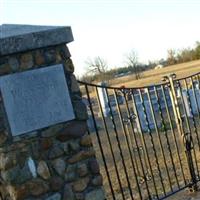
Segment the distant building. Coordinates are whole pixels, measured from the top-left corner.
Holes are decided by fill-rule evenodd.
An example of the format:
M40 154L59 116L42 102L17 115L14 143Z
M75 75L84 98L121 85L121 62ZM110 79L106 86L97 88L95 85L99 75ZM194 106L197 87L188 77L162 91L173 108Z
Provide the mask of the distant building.
M155 68L155 70L163 68L163 65L159 64L160 65L155 66L154 70Z

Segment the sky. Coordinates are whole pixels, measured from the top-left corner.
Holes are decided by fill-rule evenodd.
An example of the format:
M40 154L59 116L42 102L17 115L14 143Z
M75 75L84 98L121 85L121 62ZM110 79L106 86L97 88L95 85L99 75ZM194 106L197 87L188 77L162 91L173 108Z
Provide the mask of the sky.
M162 58L166 58L168 49L178 49L190 47L194 47L196 41L200 41L200 0L100 0L11 0L0 0L0 24L10 23L17 24L52 25L71 26L74 37L74 41L68 44L75 67L75 75L80 76L87 71L86 60L99 56L106 60L109 68L121 67L125 66L126 55L132 50L136 50L140 62L146 63L150 60L158 60Z

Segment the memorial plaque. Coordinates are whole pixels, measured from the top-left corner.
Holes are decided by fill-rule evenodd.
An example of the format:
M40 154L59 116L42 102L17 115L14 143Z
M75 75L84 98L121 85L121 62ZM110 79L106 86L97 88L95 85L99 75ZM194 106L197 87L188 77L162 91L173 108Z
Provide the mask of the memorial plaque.
M12 135L14 136L19 135L52 125L74 119L74 114L70 97L64 73L63 66L61 64L48 67L37 69L19 73L12 74L0 77L0 86L3 99L4 105L6 112Z

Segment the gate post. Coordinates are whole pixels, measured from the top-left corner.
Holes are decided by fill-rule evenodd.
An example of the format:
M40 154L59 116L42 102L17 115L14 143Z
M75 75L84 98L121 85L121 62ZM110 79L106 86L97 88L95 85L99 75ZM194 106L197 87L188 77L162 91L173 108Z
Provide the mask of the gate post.
M192 144L192 139L191 132L185 132L183 126L183 122L178 104L178 101L176 92L175 88L174 79L176 78L176 74L171 74L167 76L165 76L163 77L163 81L168 81L169 83L169 91L172 104L173 112L174 112L176 125L182 141L183 141L184 149L188 165L191 178L191 189L195 191L199 190L198 189L197 186L197 182L194 165L193 163L192 150L193 149Z
M105 200L105 198L99 166L95 156L95 152L87 128L87 110L82 100L81 93L74 74L74 68L69 50L66 44L73 41L73 35L70 27L37 26L29 25L2 25L0 28L0 141L0 200Z

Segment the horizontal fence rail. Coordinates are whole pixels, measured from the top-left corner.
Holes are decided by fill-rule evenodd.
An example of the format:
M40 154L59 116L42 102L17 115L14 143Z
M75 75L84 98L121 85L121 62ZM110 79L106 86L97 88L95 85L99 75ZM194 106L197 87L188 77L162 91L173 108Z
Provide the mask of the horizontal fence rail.
M200 84L199 73L192 76L180 79L176 79L174 74L164 77L163 84L137 88L121 88L109 87L104 83L98 85L80 82L81 89L83 96L83 100L87 107L89 117L88 121L89 133L91 135L98 160L101 167L101 171L108 200L124 200L128 199L135 200L158 199L159 200L164 199L183 189L188 188L195 191L199 180L200 158Z

